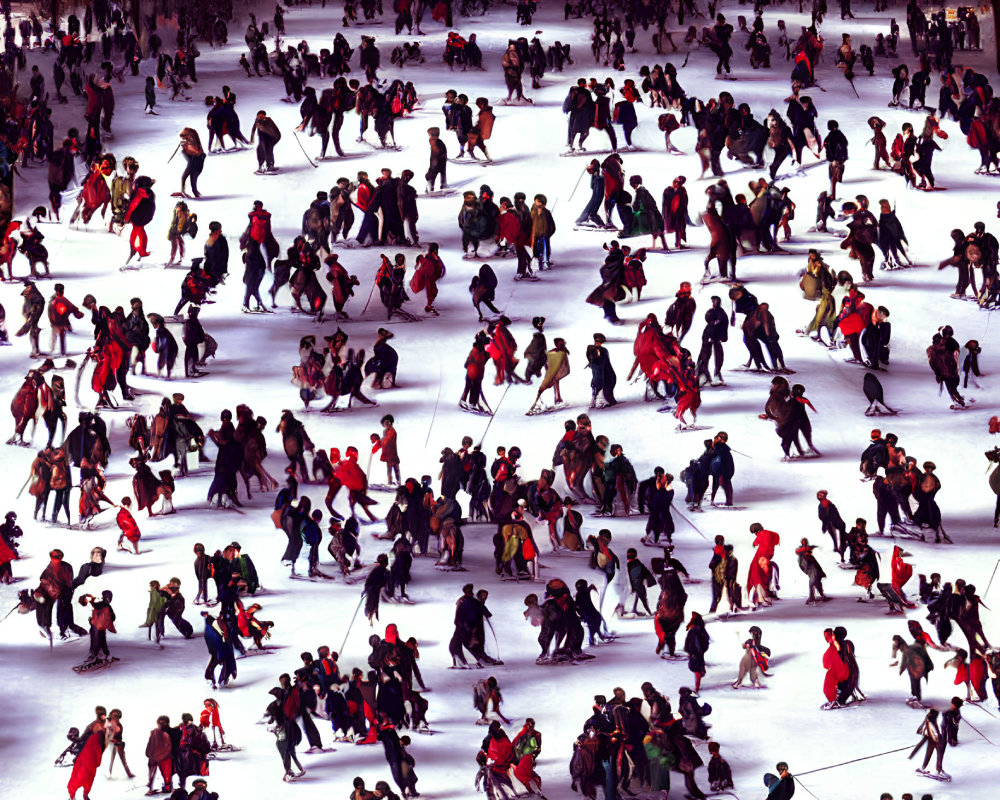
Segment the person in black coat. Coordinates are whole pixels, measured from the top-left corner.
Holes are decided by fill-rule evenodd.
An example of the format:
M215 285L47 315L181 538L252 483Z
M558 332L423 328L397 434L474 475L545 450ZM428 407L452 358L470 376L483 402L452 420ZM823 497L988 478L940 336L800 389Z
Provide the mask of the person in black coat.
M180 591L181 581L177 578L172 578L166 588L160 590L166 599L165 616L170 619L179 632L187 639L193 638L193 626L182 617L185 606L185 600Z
M724 357L723 343L728 340L728 331L729 321L725 312L721 307L721 297L712 295L711 302L711 307L706 311L705 316L706 325L702 334L702 345L697 362L697 375L699 379L704 376L706 383L710 381L714 386L723 383L721 373ZM714 377L710 376L708 368L709 361L714 352L715 363Z
M371 625L378 617L379 603L382 591L389 582L388 558L386 554L380 554L377 558L376 564L365 580L363 595L365 599L365 614Z
M445 447L441 452L441 457L439 461L442 465L440 476L441 482L441 495L447 499L454 500L461 486L462 469L461 460L450 447Z
M684 647L688 655L688 667L695 677L695 692L699 692L702 679L706 673L705 655L709 647L710 640L702 616L696 612L692 612L691 618L688 624Z
M828 499L828 492L820 489L817 493L818 507L818 517L821 522L821 531L830 535L833 542L834 549L840 556L841 562L844 563L844 554L847 542L846 535L846 526L836 505Z
M765 784L769 787L768 800L790 800L795 792L795 780L789 771L787 763L783 762L779 762L776 766L778 772L777 776L771 774L765 775Z
M598 393L603 396L605 407L617 405L614 393L617 377L610 359L610 354L605 346L606 338L602 333L595 333L593 337L593 345L588 346L586 352L587 362L587 368L591 369L592 375L591 382L592 398L591 407L596 409Z
M235 428L232 423L232 412L225 408L220 415L221 423L219 431L209 430L207 435L216 445L218 449L214 477L209 489L207 499L211 502L217 495L219 507L222 507L222 499L227 496L231 503L238 507L242 505L237 499L237 476L243 461L243 448L235 439Z
M871 441L860 456L860 470L868 480L874 477L879 467L886 467L888 460L888 450L886 442L883 438L879 429L872 429L871 434Z
M417 189L411 185L414 174L412 170L403 169L398 186L398 195L399 209L402 217L402 221L408 235L405 241L408 245L419 246L419 238L416 226L419 217L417 205Z
M184 322L182 338L185 346L184 357L185 377L189 378L200 377L206 373L199 370L197 364L200 359L199 346L206 342L206 336L199 319L200 307L191 305L188 310L188 317Z
M365 375L374 375L373 385L387 388L394 385L398 366L398 353L387 341L393 337L392 332L380 327L377 332L377 338L372 351L372 356L365 365Z
M674 493L672 487L673 475L664 472L661 467L656 467L655 482L648 490L647 499L649 510L645 536L642 541L646 544L658 544L661 534L665 534L667 542L671 543L675 527L671 512Z
M209 225L209 234L204 246L204 268L212 280L213 286L224 280L228 271L229 249L228 242L222 231L221 223L213 220Z
M593 594L595 587L582 578L575 582L576 594L574 598L577 611L583 623L587 626L590 646L595 645L598 638L604 641L610 641L615 637L608 631L606 623L601 613L593 603Z
M710 726L705 723L703 718L711 712L711 706L699 704L697 699L693 695L689 686L679 688L678 711L681 716L680 722L686 734L698 739L707 740L709 735L707 730Z
M636 615L638 603L642 603L647 617L652 615L648 603L646 587L655 584L655 580L647 567L639 560L637 551L633 548L629 548L627 552L626 570L631 590L634 596L632 614Z
M826 157L829 165L828 169L831 187L829 196L831 200L836 199L836 185L843 181L844 167L845 163L848 159L848 140L840 129L837 120L828 120L828 133L823 146L826 150Z
M862 335L861 342L868 356L865 366L871 369L881 369L883 365L888 365L889 357L889 343L891 336L891 323L887 322L890 312L884 306L879 306L872 319L867 321L867 325Z

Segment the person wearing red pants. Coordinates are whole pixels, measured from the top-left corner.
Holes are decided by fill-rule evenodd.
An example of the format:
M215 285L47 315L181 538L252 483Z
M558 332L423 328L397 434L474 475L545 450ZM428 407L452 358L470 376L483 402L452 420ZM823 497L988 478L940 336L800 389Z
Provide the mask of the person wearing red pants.
M144 227L152 220L155 210L155 194L151 188L155 181L147 176L139 176L136 180L130 203L125 215L125 222L132 224L132 230L130 236L130 253L126 263L129 263L134 255L138 254L140 258L147 257L151 254L147 251L148 237Z
M172 755L173 747L169 731L170 725L169 717L160 715L157 719L157 727L151 731L146 749L149 769L148 790L145 795L150 796L159 793L153 789L153 784L158 772L162 775L163 783L162 793L170 794L172 783Z

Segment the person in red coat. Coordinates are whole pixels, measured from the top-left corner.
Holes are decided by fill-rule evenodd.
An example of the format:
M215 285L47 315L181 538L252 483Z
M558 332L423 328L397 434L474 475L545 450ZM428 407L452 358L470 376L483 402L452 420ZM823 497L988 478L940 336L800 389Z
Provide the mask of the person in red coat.
M445 271L443 263L438 253L439 245L431 242L428 246L428 252L417 257L416 263L417 267L410 281L410 288L415 294L425 289L427 301L424 311L438 317L439 313L432 305L438 294L437 281L444 277Z
M358 464L358 449L350 445L346 450L344 459L338 464L337 475L343 486L349 490L349 506L353 517L355 504L360 503L362 508L372 522L376 520L368 508L376 502L366 495L367 485L367 477Z
M521 221L510 199L506 197L500 197L500 214L498 218L497 241L504 241L508 247L513 248L517 258L517 279L522 279L531 276L530 267L531 257L526 247L529 237L522 226Z
M904 605L908 608L916 608L915 604L907 600L902 587L911 579L913 572L913 568L911 564L906 563L903 559L903 550L899 547L894 545L891 561L891 580L892 588L902 600Z
M0 538L0 584L5 583L13 583L14 581L10 564L14 560L18 559L17 551Z
M130 511L132 502L130 497L124 497L121 501L118 512L116 517L116 521L121 532L118 542L118 549L127 552L128 548L123 546L123 541L127 540L132 546L135 554L139 555L138 543L141 537L140 531Z
M218 736L222 746L225 746L224 735L224 730L221 724L221 719L219 709L219 704L214 699L210 698L204 701L204 707L200 714L200 727L204 730L211 727L213 748L217 746L216 739L216 731L218 731Z
M485 411L481 404L482 398L482 384L485 373L485 365L489 357L486 348L489 338L484 332L480 331L475 338L473 346L465 362L466 376L465 385L459 407L466 410Z
M515 755L513 746L507 735L503 730L499 721L492 721L490 725L486 738L483 740L478 758L480 762L489 766L491 777L496 783L513 791L513 785L509 775ZM500 794L504 794L503 787Z
M771 590L771 577L775 577L775 585L777 581L777 569L772 562L776 546L780 543L780 536L775 532L764 529L760 523L753 523L750 527L750 532L755 534L754 545L757 549L751 564L747 587L748 592L752 597L758 580L763 581L761 587L766 604L770 605L770 599L776 599L777 595ZM761 566L761 559L766 560L766 566Z
M83 789L83 800L89 800L89 793L92 786L102 759L104 748L106 717L106 710L103 706L99 706L95 709L97 718L83 732L84 745L74 762L72 772L67 787L71 800L74 800L79 789Z
M828 628L823 631L828 647L823 657L823 666L826 671L823 688L824 695L827 701L822 708L832 708L837 707L838 684L848 680L848 668L839 650L838 644L833 635L833 630Z
M394 426L394 417L390 414L386 414L380 421L383 428L383 436L377 440L377 444L373 449L373 453L379 450L381 451L380 461L385 463L387 471L387 482L391 487L394 483L398 486L400 482L399 458L397 444L397 432ZM395 483L393 479L393 473L395 473Z

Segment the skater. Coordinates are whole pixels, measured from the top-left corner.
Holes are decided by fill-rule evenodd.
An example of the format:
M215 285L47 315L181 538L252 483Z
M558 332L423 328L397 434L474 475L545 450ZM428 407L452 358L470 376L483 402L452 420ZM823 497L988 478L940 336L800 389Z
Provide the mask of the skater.
M943 759L948 744L946 736L942 735L938 720L939 712L936 708L928 709L926 716L916 732L921 737L921 741L915 746L907 759L911 759L920 752L921 748L926 747L922 765L916 769L916 773L945 781L951 781L951 776L943 770ZM932 756L936 756L936 772L932 775L927 768Z
M427 130L430 148L430 158L428 170L425 176L427 183L426 193L434 192L436 180L440 176L440 191L444 191L447 187L446 176L446 169L448 154L446 145L440 137L440 128L432 127Z
M372 452L381 451L380 461L385 463L387 472L387 486L400 486L400 474L397 441L397 434L394 424L394 418L391 414L387 414L380 420L383 430L381 437ZM395 480L392 479L395 474Z
M259 139L256 152L258 164L258 168L254 173L258 175L275 173L274 154L274 148L281 138L281 133L274 121L268 116L265 110L261 109L257 113L254 124L251 130L250 143L253 143L255 136L259 135Z
M664 328L676 338L678 342L682 342L684 337L690 329L696 309L696 302L691 295L691 284L685 280L680 285L673 302L668 309L664 317ZM721 359L717 357L717 363L721 364ZM706 322L710 321L707 314ZM712 326L708 325L706 330Z
M705 657L710 641L703 618L697 612L693 612L687 627L687 633L685 638L684 649L688 656L688 668L695 676L695 693L699 692L702 679L706 675Z
M565 405L560 392L560 381L570 373L569 352L564 339L556 337L553 343L554 347L547 352L546 372L541 382L535 399L527 413L531 415L540 411L541 397L547 389L552 388L554 392L554 404L553 409L561 408Z
M744 677L749 676L753 689L767 688L759 681L759 674L767 675L766 671L770 654L770 650L760 644L761 632L758 626L750 626L750 637L743 642L743 655L739 663L739 672L736 680L732 685L733 690L742 687Z
M807 577L809 582L809 596L806 602L807 605L814 605L827 599L822 586L822 581L826 575L813 553L816 546L810 545L807 538L802 538L799 546L795 551L798 558L798 566Z
M92 611L89 619L90 627L90 651L84 665L115 660L111 657L107 643L107 633L117 633L114 624L116 616L111 606L113 594L110 590L104 590L99 601L95 596L87 594L80 597L78 602L83 608L90 604Z
M124 497L121 501L118 513L116 517L116 521L121 532L118 542L118 550L127 552L128 548L123 546L123 542L127 540L132 547L135 555L139 554L138 542L142 536L130 510L132 502L131 497Z
M604 197L604 182L601 175L600 162L596 159L592 159L585 169L586 174L590 176L590 183L591 195L583 211L575 222L576 226L603 228L607 226L601 218L599 213Z
M821 522L821 532L829 534L833 543L834 551L840 555L841 563L844 563L844 555L847 546L846 527L836 505L828 499L828 491L821 490L817 492L818 508L818 517Z
M181 177L181 187L180 192L181 196L186 197L186 183L190 178L191 186L191 192L194 198L202 197L197 185L199 177L202 173L207 155L202 147L198 133L193 128L187 127L182 130L180 135L181 143L181 151L186 161L186 166Z
M531 218L531 234L529 246L533 255L537 260L538 271L551 270L551 238L557 229L551 213L547 207L547 197L543 194L535 194L530 214Z
M649 607L646 588L655 585L655 579L647 567L639 560L637 551L633 548L629 548L627 552L626 570L633 598L633 606L630 616L635 617L638 612L637 608L640 601L644 609L646 616L652 616L652 612Z
M600 333L595 333L593 337L593 345L588 346L586 353L588 363L587 368L591 370L591 389L592 393L591 408L606 407L617 405L614 393L617 379L616 374L610 360L610 355L605 347L606 337ZM598 394L602 395L603 405L598 406ZM527 359L527 349L524 353ZM531 364L527 370L531 371Z
M83 789L84 800L87 800L103 756L106 737L106 720L107 712L105 707L97 706L95 710L96 719L85 728L79 740L79 749L73 763L72 772L67 787L71 800L76 800L76 796L79 789Z
M665 535L667 543L671 543L675 527L671 511L674 497L674 491L672 487L673 475L664 471L662 467L657 467L654 471L654 483L650 489L646 499L649 505L649 512L646 528L646 534L641 541L645 544L658 546L661 535Z
M123 727L121 723L122 711L118 709L112 709L107 719L105 731L105 754L109 754L108 778L111 779L116 755L121 762L128 779L135 778L134 774L129 769L125 755L123 732Z
M146 796L152 796L158 793L169 794L172 790L172 779L173 771L172 762L173 748L169 716L161 715L156 720L157 727L151 731L148 739L145 752L149 769L149 775ZM154 790L153 785L159 772L163 783L161 790Z

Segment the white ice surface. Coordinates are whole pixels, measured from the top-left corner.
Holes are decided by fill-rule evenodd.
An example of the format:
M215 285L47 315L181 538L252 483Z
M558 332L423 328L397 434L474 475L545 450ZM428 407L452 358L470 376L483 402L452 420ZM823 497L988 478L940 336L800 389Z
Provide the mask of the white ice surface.
M712 430L682 435L625 381L636 324L649 312L662 316L679 282L701 277L705 231L691 228L691 252L650 255L643 303L618 307L626 327L611 329L583 299L596 284L605 236L571 230L587 190L569 196L587 159L560 159L566 124L560 106L572 79L613 74L590 58L585 24L563 22L560 8L542 9L531 27L515 26L511 6L456 24L462 33L478 32L488 72L449 72L438 59L446 31L426 21L425 64L401 73L415 82L424 108L395 126L402 152L378 153L356 142L357 117L348 116L341 144L360 158L310 168L291 137L298 107L278 102L279 79L244 79L236 64L243 30L234 24L225 50L202 49L194 98L233 86L246 132L257 108L267 108L286 134L277 149L278 177L256 178L253 152L208 157L196 204L202 234L187 250L198 255L210 220L219 219L231 240L231 279L203 314L204 327L219 340L219 356L201 381L137 379L138 408L153 415L162 396L180 390L207 430L222 408L245 402L269 420L270 472L280 476L284 463L274 427L283 408L295 409L318 446L365 446L383 412L396 415L403 475L436 474L438 452L467 434L479 439L488 420L458 411L465 357L478 326L466 288L479 263L460 260L458 198L419 200L421 240L439 240L448 270L437 304L442 317L392 327L400 357L398 389L374 392L380 407L331 416L302 412L296 389L288 383L300 336L335 329L289 313L287 289L276 316L243 316L238 237L254 198L265 200L281 247L288 246L314 193L360 170L413 168L419 189L427 158L426 127L441 126L440 102L446 88L490 97L498 116L490 149L497 166L447 165L452 186L477 190L486 182L500 195L546 193L559 227L553 241L554 268L537 283L513 283L514 259L492 262L500 278L497 303L514 321L513 332L523 348L533 315L546 315L548 337L564 336L572 353L567 413L525 418L535 388L515 386L506 392L483 448L520 445L527 479L547 467L564 422L587 408L590 380L583 354L593 332L605 332L619 377L619 407L594 414L594 431L622 444L642 478L658 463L677 475L708 434L725 429L737 450L736 499L747 511L699 515L696 531L677 515L677 554L700 583L689 587L688 610L707 611L709 542L719 532L735 543L744 575L752 550L748 526L756 520L781 534L782 601L768 611L708 625L712 641L701 698L713 705L712 732L732 766L741 798L764 794L760 775L785 759L797 773L915 743L921 714L904 706L908 682L888 666L891 635L907 633L904 619L884 616L884 604L857 605L852 573L836 569L815 515L815 490L826 487L848 523L862 515L875 527L871 485L858 483L857 458L873 426L897 433L908 454L936 462L943 487L939 499L953 546L905 542L916 571L963 578L985 590L996 562L985 461L998 365L987 312L949 297L955 273L933 268L952 251L948 230L982 220L996 233L994 178L972 176L978 160L953 121L933 165L947 193L906 192L898 175L871 172L868 115L883 116L890 141L903 120L921 123L922 115L887 109L892 61L878 59L875 79L859 73L857 101L831 61L842 29L869 43L888 21L864 6L849 27L830 16L819 77L826 91L810 90L824 122L836 117L852 143L842 197L860 192L895 203L920 269L877 275L865 294L893 312L892 364L882 379L897 419L863 418L862 370L793 334L814 312L797 287L807 248L820 247L831 266L861 274L832 237L807 234L826 168L787 181L798 207L790 256L740 258L738 273L775 313L787 362L818 410L812 421L822 460L783 464L772 424L756 419L766 397L768 378L727 372L727 387L705 391L699 420ZM143 777L145 736L159 714L198 713L205 696L205 645L170 633L160 652L137 626L144 620L148 580L179 576L189 604L195 594L191 545L200 540L211 550L237 538L256 561L264 587L262 618L275 620L276 656L241 660L235 687L217 694L228 739L246 749L212 765L210 784L223 797L292 797L312 789L345 798L355 775L390 780L381 748L339 744L335 752L303 757L309 773L299 786L284 786L272 735L256 725L278 673L295 669L300 651L340 646L361 587L291 581L278 562L286 541L268 519L273 497L255 495L240 515L205 508L211 466L177 483L177 516L138 520L144 534L139 558L115 553L117 530L109 512L91 532L68 531L31 523L31 498L13 499L31 462L31 450L0 449L0 508L16 508L25 532L15 586L0 588L3 610L13 606L17 589L34 586L51 547L60 546L75 569L96 543L109 549L109 566L86 590L113 589L120 633L109 640L121 663L98 675L78 676L70 670L86 653L86 643L57 644L50 654L30 616L7 618L2 631L0 705L7 712L0 736L0 795L60 798L70 771L50 767L69 727L86 725L96 704L123 709L130 766ZM568 759L593 695L620 685L633 697L648 679L676 703L677 688L693 683L685 663L659 661L651 621L613 622L621 637L582 666L535 667L537 632L521 618L523 596L543 586L498 583L492 570L491 527L467 526L466 573L439 573L423 558L414 564L413 606L384 606L382 620L419 639L434 737L413 736L420 790L427 798L473 794L474 754L485 730L472 725L471 682L489 673L445 671L454 601L466 580L487 588L505 666L496 668L509 717L535 717L546 742L538 767L547 797L569 798ZM39 285L47 298L56 279L76 302L89 292L111 308L140 294L148 311L171 313L183 271L120 272L128 242L102 232L96 221L89 232L44 225L54 278ZM931 784L902 753L810 775L802 782L822 800L931 792L938 798L988 797L995 782L995 751L965 727L959 748L946 754L952 785ZM142 115L142 80L116 83L115 154L137 156L143 173L157 178L158 211L148 231L156 262L167 260L166 231L182 164L166 164L182 126L204 124L201 102L171 104L160 91L157 118ZM712 54L696 49L680 75L688 94L706 98L726 89L762 118L771 106L784 113L789 66L776 57L771 71L751 72L739 33L734 36L738 82L714 82ZM923 351L943 324L983 343L983 387L975 410L956 415L938 395ZM556 39L573 42L576 65L546 77L532 107L504 107L499 55L508 38L537 32L546 46ZM640 173L656 198L675 175L687 174L692 213L704 203L692 128L680 129L672 139L688 156L664 156L654 110L642 107L635 141L647 151L624 155L626 174ZM821 712L823 629L843 623L856 645L867 704L837 712ZM382 320L378 300L358 319L379 262L375 249L337 250L362 283L348 307L350 346L370 348ZM760 625L775 657L767 691L731 691L742 638L750 624ZM327 47L338 25L339 7L289 10L286 41ZM814 610L803 605L807 585L791 552L802 535L819 545L832 602ZM108 493L117 499L130 492L124 412L107 413L113 446ZM26 340L0 351L0 393L7 402L28 367ZM620 556L641 537L644 519L588 519L586 532L610 526ZM45 170L29 167L16 195L19 218L46 199ZM959 689L936 652L925 699L943 708ZM596 579L583 557L543 557L544 577ZM366 665L368 627L356 623L340 661L343 670ZM966 705L965 716L995 742L1000 740L993 698L980 709ZM643 31L618 85L642 65L685 56L657 57ZM97 777L93 798L135 797L131 783ZM81 102L55 107L57 138L82 120ZM4 283L0 289L11 332L19 326L20 289ZM712 286L696 292L699 312L686 344L697 348ZM391 20L373 31L390 78ZM799 15L768 10L767 34L774 45L778 16L797 32ZM727 367L738 365L745 352L734 328L726 352ZM86 348L89 328L84 319L70 338L73 353ZM368 564L382 548L364 528L363 557ZM893 541L875 539L886 574ZM728 177L735 192L757 173L743 171ZM487 385L488 401L497 409L502 390ZM750 6L723 8L733 23ZM595 130L587 145L603 149L606 137ZM186 616L199 629L198 607L189 606ZM389 494L378 494L380 515L388 509ZM320 487L301 487L318 502ZM344 31L356 47L359 29ZM981 25L989 47L990 18ZM314 156L319 141L303 139Z

